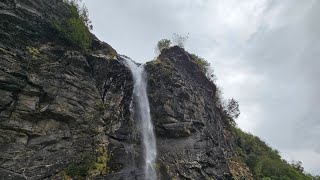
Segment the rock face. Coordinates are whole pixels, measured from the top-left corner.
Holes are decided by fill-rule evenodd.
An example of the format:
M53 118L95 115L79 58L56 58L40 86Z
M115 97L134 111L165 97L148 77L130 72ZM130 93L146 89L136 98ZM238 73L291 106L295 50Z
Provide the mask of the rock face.
M51 21L67 18L69 14L68 6L61 0L0 0L0 153L0 179L67 179L71 177L78 179L143 179L142 161L143 155L139 126L134 120L134 113L131 108L136 104L132 100L133 81L130 72L121 59L109 45L93 37L92 47L85 51L66 44L51 28ZM234 155L232 136L220 110L214 104L216 88L197 67L190 55L179 47L174 47L162 52L158 59L147 64L146 68L149 73L149 95L152 116L156 129L159 157L156 165L159 179L231 179L234 173L228 160Z
M151 105L151 112L158 136L159 162L160 173L163 180L167 177L174 177L178 179L232 179L228 164L228 158L232 156L232 146L230 140L227 136L228 132L226 127L227 123L223 120L221 112L216 106L214 100L216 90L216 86L208 80L204 73L200 71L191 55L182 49L176 46L162 52L158 59L147 64L147 68L149 72L149 85L150 89L149 94Z

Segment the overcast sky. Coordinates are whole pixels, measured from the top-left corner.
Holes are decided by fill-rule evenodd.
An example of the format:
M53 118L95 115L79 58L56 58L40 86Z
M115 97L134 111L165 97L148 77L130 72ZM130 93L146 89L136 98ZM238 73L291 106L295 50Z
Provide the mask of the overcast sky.
M210 62L218 78L218 84L222 89L226 98L233 97L238 100L240 105L241 115L237 122L241 128L260 137L272 146L280 151L282 156L289 160L300 160L307 171L316 174L320 174L320 56L320 0L187 0L110 0L106 1L98 0L83 0L89 9L90 15L94 28L93 32L102 40L114 47L120 54L124 54L139 62L147 62L155 57L155 46L158 40L165 38L171 38L173 33L184 35L190 33L185 48L189 51L203 57Z

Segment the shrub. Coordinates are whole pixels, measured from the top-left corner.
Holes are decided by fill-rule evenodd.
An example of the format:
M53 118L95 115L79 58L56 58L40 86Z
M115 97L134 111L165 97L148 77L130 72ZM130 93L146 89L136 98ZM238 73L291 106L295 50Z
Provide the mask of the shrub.
M207 74L208 70L210 66L210 63L203 58L200 57L194 54L191 54L191 55L193 58L195 62L199 68L203 73Z
M160 39L162 40L158 41L156 48L155 48L157 53L160 54L163 49L168 49L170 47L171 43L172 42L168 39Z
M37 48L27 46L26 48L29 54L31 55L32 59L37 59L40 54L40 53Z
M95 161L92 165L91 168L88 173L92 176L95 176L107 174L111 172L110 166L109 168L108 166L111 156L112 155L108 152L106 147L102 146L99 146L97 150L97 157Z
M82 180L83 179L89 179L96 176L103 175L110 173L111 171L110 167L108 167L109 162L111 157L111 154L110 154L105 146L98 146L96 150L96 156L88 155L84 157L83 158L81 162L74 162L70 163L64 171L62 171L60 175L64 177L74 178Z
M231 98L233 99L229 99L228 102L226 109L227 111L227 115L231 118L235 119L239 117L240 113L239 106L238 102L235 99Z
M73 178L81 179L85 179L88 175L88 171L89 171L93 161L93 158L88 156L83 158L82 162L77 162L79 163L74 162L70 163L66 169L65 170L65 175L66 175Z
M92 38L89 29L92 29L91 21L89 20L88 15L88 11L86 7L85 6L81 7L78 5L78 1L74 0L69 0L71 1L65 1L68 5L70 9L70 17L64 21L60 22L56 21L52 23L53 28L57 30L63 38L73 45L78 47L82 49L86 49L90 47L92 42Z

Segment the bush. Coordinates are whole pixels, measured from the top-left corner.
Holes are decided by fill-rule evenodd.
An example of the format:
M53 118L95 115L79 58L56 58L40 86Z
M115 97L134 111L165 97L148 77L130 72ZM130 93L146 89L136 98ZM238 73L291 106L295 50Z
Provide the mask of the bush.
M32 59L37 59L40 54L39 50L38 49L33 47L27 46L26 48L29 54L31 55Z
M70 17L66 20L62 22L58 22L56 21L52 23L54 29L56 29L64 39L66 39L69 43L82 49L86 49L90 47L92 42L92 38L89 29L92 29L91 21L89 20L88 15L88 11L86 7L85 6L81 7L80 7L77 2L79 1L72 0L70 1L65 1L68 5L70 9Z
M208 70L210 66L210 63L203 58L200 57L194 54L191 54L192 57L199 68L203 73L207 74Z
M168 39L160 39L162 40L158 41L156 48L156 51L159 55L163 49L168 49L170 47L171 43L172 42Z
M231 98L233 99L229 99L228 102L226 109L227 110L227 114L230 118L235 119L239 117L240 113L239 106L238 102L235 99Z

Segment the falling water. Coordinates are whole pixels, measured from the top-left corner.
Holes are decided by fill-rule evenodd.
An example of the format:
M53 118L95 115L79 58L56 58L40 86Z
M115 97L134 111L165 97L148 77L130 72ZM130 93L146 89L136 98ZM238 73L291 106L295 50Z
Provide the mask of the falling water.
M155 162L157 153L156 149L156 145L154 131L153 126L150 115L149 101L147 95L147 89L146 74L143 65L138 65L130 59L126 57L122 57L124 58L132 73L134 82L134 95L136 102L136 109L137 115L142 125L142 134L144 147L145 157L145 168L144 166L145 174L145 180L156 180Z

